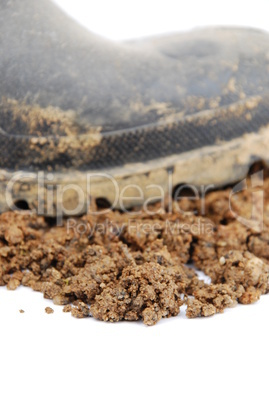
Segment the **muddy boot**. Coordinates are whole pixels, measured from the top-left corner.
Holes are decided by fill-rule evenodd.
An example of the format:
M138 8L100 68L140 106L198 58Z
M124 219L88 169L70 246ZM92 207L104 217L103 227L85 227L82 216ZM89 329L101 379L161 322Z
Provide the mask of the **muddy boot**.
M267 92L269 88L269 38L267 34L256 30L215 28L124 43L114 43L92 34L71 19L49 0L2 0L0 7L0 80L1 85L0 114L1 155L0 160L0 211L23 205L46 215L84 213L92 199L101 199L116 207L122 207L122 197L126 207L143 203L147 198L160 197L181 183L219 186L242 179L256 160L263 160L266 165L269 160L269 134L267 127L269 120L269 105Z

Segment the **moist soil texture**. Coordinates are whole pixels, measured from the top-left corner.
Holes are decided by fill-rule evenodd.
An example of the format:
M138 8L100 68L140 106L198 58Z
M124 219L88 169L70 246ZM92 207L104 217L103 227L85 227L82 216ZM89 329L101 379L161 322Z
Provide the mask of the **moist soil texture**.
M126 212L98 210L99 214L89 213L79 218L65 219L60 227L47 219L28 212L7 212L0 215L0 285L12 290L25 286L42 293L46 299L53 299L54 305L63 305L63 311L77 318L88 318L111 322L141 320L147 325L154 325L161 319L179 315L181 306L186 305L186 315L190 318L212 316L238 304L252 304L269 291L269 179L265 178L259 192L263 198L255 197L251 187L232 196L232 188L212 191L203 199L186 196L179 201L175 200L170 204L158 203L149 207L150 211L145 212L142 208ZM211 281L200 280L199 270L207 275ZM46 308L47 315L53 313L52 308Z

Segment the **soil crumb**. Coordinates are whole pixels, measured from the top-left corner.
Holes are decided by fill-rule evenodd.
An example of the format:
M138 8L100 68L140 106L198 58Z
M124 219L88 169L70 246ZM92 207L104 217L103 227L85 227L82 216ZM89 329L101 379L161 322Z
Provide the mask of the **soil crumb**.
M53 314L54 312L54 310L52 308L48 307L46 307L45 310L46 314Z
M151 205L151 214L136 210L130 214L111 211L96 215L88 214L82 217L64 221L61 226L50 225L46 219L32 214L9 212L0 215L0 285L14 290L21 285L43 293L44 298L53 300L54 304L63 306L63 311L77 318L90 318L110 322L142 320L146 325L154 325L161 319L179 315L182 304L187 306L186 315L190 318L212 316L238 304L252 304L269 291L269 180L265 179L263 186L264 195L263 228L252 214L252 194L250 190L244 190L233 197L230 209L229 204L231 188L207 194L202 209L201 200L185 198L173 204L169 212L160 204ZM199 279L198 269L210 278L210 283ZM45 313L52 314L53 310L48 306ZM244 217L243 224L238 217Z

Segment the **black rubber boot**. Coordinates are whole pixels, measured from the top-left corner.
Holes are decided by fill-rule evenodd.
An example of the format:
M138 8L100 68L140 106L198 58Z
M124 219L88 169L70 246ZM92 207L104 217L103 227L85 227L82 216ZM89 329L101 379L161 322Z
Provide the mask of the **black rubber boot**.
M1 91L0 118L1 149L0 154L0 211L10 208L14 202L24 200L32 208L36 208L41 198L43 205L48 202L38 193L37 178L41 171L45 182L55 186L75 183L82 189L73 198L65 194L63 198L72 205L85 196L82 203L84 211L89 197L105 198L115 206L120 206L119 200L115 201L115 195L130 184L136 184L142 189L144 200L155 194L150 185L159 185L165 192L169 191L168 175L172 173L172 187L180 183L223 185L241 178L246 174L251 164L258 160L268 161L269 134L267 128L269 121L268 91L269 87L269 38L266 33L248 29L211 29L124 43L114 43L100 38L78 25L49 0L2 0L0 7L0 84ZM129 206L140 203L133 189L128 189ZM91 186L88 193L88 175L96 174ZM57 214L53 200L53 208L43 213ZM14 179L14 174L20 170L20 179ZM5 193L8 185L9 196Z

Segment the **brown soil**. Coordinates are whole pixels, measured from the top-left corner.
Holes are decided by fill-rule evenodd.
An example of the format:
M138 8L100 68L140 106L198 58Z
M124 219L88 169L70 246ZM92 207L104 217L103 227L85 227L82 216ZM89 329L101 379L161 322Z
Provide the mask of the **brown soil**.
M53 226L44 217L8 212L0 215L0 284L13 291L21 284L43 293L45 298L53 300L56 305L64 305L63 311L77 318L92 317L109 322L143 320L146 325L153 325L162 318L178 315L183 304L187 305L188 318L207 316L223 312L225 308L234 306L238 303L247 304L253 303L269 291L269 179L264 182L264 225L262 230L259 225L248 227L239 222L235 215L250 217L252 201L252 192L247 190L233 197L233 214L229 209L230 189L209 193L206 198L205 214L201 215L200 202L186 199L180 201L180 213L177 202L173 206L173 212L167 213L157 204L152 207L152 215L137 212L137 217L115 211L97 217L89 214L72 221L72 228L67 220L61 227ZM198 268L211 278L211 284L207 284L197 277ZM188 263L194 264L197 269L190 267Z
M48 307L46 307L45 310L46 314L53 314L54 312L54 310L52 308Z

